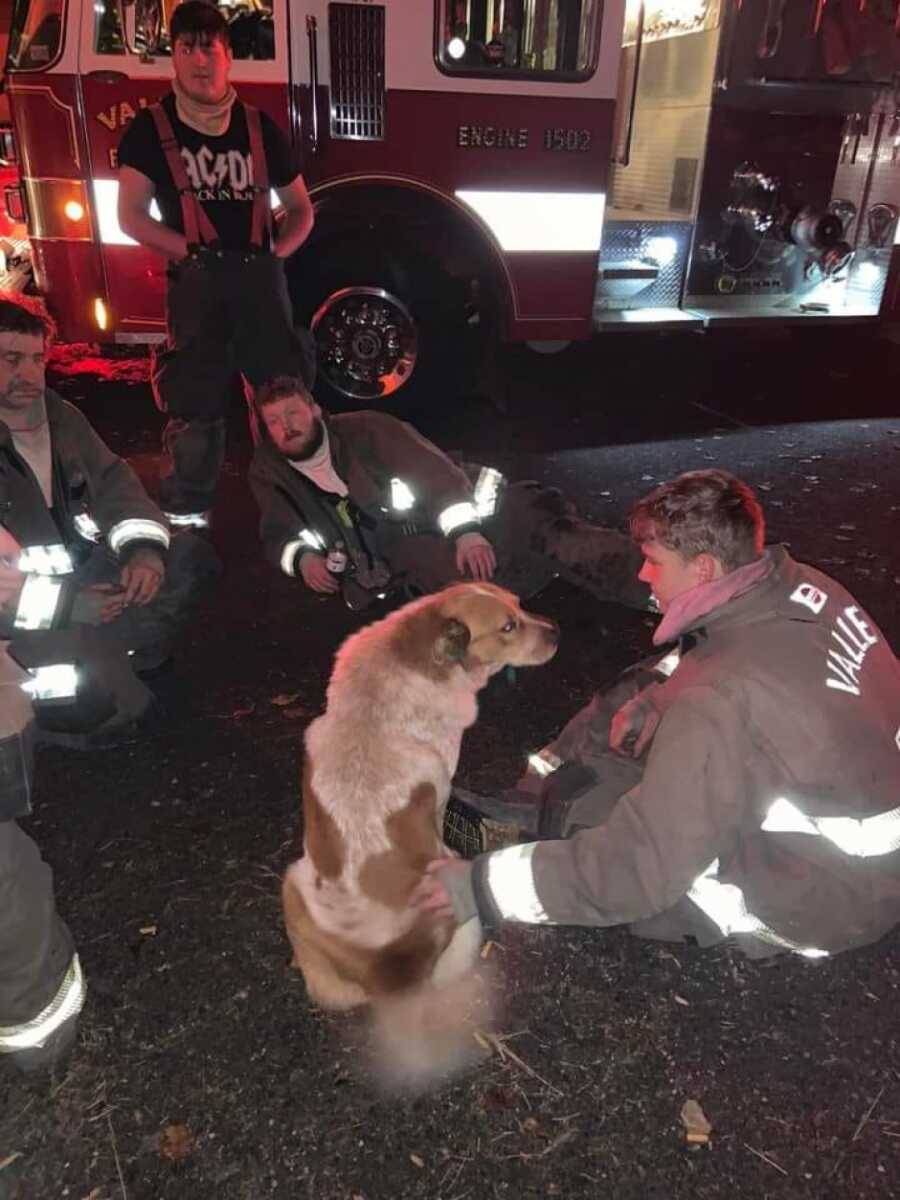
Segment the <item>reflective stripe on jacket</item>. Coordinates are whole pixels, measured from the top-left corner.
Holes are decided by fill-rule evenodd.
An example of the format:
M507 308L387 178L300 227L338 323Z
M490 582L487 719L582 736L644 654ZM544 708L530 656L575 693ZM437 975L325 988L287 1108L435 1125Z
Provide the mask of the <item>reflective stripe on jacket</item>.
M455 537L480 525L472 485L464 471L410 425L386 414L372 410L337 415L327 419L333 466L348 488L349 498L373 527L382 522L412 523ZM260 533L268 561L288 574L294 574L298 551L315 547L316 539L327 547L337 541L348 542L348 532L334 505L269 442L263 431L263 439L256 448L250 470L250 484L261 512Z
M648 755L642 783L620 799L607 823L567 839L497 852L478 863L478 882L500 914L511 920L604 926L635 921L663 912L687 894L724 933L747 933L813 958L874 941L900 920L900 666L879 628L837 581L792 560L783 548L775 547L771 574L750 591L706 616L691 629L694 645L654 696L662 696L663 715Z

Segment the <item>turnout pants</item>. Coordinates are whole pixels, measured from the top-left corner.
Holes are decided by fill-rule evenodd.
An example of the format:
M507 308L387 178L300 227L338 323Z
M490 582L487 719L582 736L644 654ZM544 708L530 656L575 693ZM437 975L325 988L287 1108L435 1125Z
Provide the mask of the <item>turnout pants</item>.
M56 1005L68 1005L62 1015L79 1008L84 996L75 958L71 935L55 910L51 868L43 861L35 843L21 828L15 818L29 813L33 774L33 715L30 701L19 685L26 674L9 656L7 642L0 642L0 771L3 780L0 795L0 1054L32 1050L48 1037L55 1027Z
M273 255L207 250L169 268L167 298L167 342L154 358L152 381L157 407L169 417L163 436L160 501L168 516L201 517L210 509L225 453L226 417L230 384L237 370L253 388L279 374L300 375L311 387L316 368L310 335L294 328L283 263Z
M29 668L73 661L79 664L80 683L73 701L37 705L38 731L80 735L135 720L147 710L154 696L134 671L151 669L169 657L173 644L194 613L206 586L217 576L220 565L209 542L186 531L173 539L167 557L165 578L155 597L145 606L129 606L109 625L83 625L76 623L58 630L18 633L10 646L18 663ZM76 572L75 581L81 587L118 581L122 567L104 546L97 546ZM21 696L30 705L27 695Z
M643 557L628 536L582 519L557 489L548 489L535 482L517 482L507 486L500 495L495 513L482 522L481 531L494 547L498 564L494 582L525 598L540 591L556 575L562 576L601 600L617 602L646 610L650 592L637 578ZM377 529L377 551L396 575L402 575L417 592L432 592L459 580L454 542L437 533L407 533L400 524L384 522Z

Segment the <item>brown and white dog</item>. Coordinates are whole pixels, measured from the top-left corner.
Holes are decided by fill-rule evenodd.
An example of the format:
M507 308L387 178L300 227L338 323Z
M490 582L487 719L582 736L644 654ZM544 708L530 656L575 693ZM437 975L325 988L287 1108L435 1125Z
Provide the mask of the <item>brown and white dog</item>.
M303 786L304 854L286 872L282 895L287 932L311 999L327 1010L345 1010L372 1003L380 1035L381 1067L397 1080L416 1086L458 1063L465 1003L473 984L481 937L477 921L462 927L411 906L409 900L429 861L449 853L442 840L443 819L464 730L477 720L477 692L502 667L544 664L556 653L559 632L553 621L523 612L515 595L489 583L463 583L413 602L348 638L338 651L327 693L327 709L307 728Z

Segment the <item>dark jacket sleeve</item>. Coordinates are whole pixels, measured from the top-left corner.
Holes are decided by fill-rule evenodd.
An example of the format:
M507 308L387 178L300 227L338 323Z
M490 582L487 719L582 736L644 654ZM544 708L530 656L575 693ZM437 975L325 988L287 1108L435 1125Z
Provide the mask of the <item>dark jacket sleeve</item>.
M458 521L449 533L454 537L478 528L480 521L474 507L472 486L466 474L444 452L423 436L411 425L387 414L372 412L370 416L369 433L373 454L391 476L401 479L412 491L422 511L440 528L440 517L456 505L467 505L470 511L459 510L457 516L467 518Z
M744 727L726 698L706 688L683 693L663 717L652 745L642 783L620 799L607 823L563 841L538 842L524 866L511 875L508 886L490 884L493 901L502 913L510 906L503 899L516 897L518 884L531 899L534 922L604 926L627 923L665 911L683 897L715 859L727 859L735 849L746 806Z
M168 527L159 508L151 499L131 466L112 452L77 408L66 403L65 417L69 435L76 445L87 476L93 517L111 549L124 561L139 547L151 547L164 556L169 543Z
M260 522L259 529L265 558L274 566L290 576L295 574L301 548L297 537L305 524L302 511L292 503L288 493L276 480L269 463L267 449L262 445L255 452L249 470L249 485L260 511Z

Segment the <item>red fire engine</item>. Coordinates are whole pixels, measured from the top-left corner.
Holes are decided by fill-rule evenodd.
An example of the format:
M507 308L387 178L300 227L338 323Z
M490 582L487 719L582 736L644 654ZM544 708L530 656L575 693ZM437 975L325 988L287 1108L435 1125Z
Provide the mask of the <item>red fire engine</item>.
M368 401L403 387L415 392L452 356L467 322L548 349L616 328L707 328L723 322L854 321L877 318L888 279L900 208L900 113L890 84L900 70L900 0L405 0L403 0L241 0L227 8L235 58L232 76L240 94L275 117L303 149L304 173L317 208L315 235L289 265L296 316L316 329L323 380L340 394ZM37 286L47 295L65 339L145 343L163 335L163 262L128 241L116 222L116 147L128 120L167 89L171 0L14 0L7 79L18 143Z

